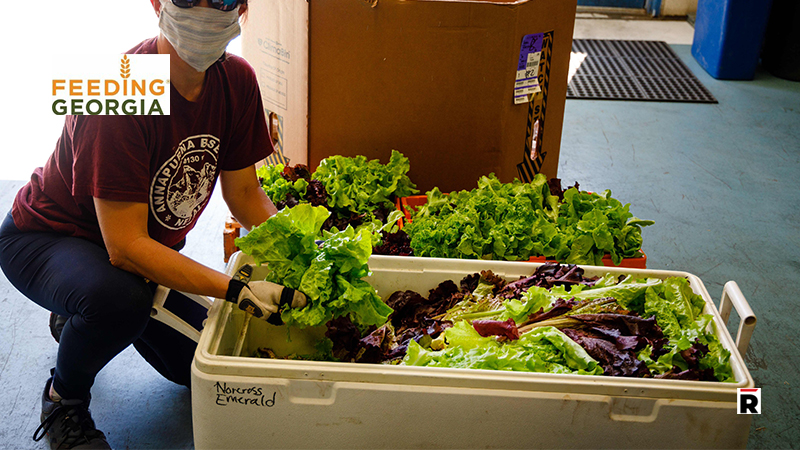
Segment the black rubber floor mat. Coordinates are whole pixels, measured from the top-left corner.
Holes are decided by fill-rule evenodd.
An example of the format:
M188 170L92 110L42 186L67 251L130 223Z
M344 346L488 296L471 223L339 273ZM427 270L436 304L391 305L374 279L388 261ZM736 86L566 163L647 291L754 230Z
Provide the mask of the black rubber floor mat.
M633 100L708 103L717 103L716 99L699 81L666 43L661 41L637 41L615 40L574 39L572 49L573 53L582 53L587 55L568 84L567 98L576 99Z

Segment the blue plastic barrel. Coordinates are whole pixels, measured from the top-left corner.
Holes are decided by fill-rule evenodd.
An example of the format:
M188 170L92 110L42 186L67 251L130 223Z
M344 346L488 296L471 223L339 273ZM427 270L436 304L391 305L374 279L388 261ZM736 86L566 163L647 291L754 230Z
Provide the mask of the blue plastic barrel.
M717 79L746 80L753 79L758 62L771 7L773 0L698 0L692 49L692 54L701 66L713 77Z

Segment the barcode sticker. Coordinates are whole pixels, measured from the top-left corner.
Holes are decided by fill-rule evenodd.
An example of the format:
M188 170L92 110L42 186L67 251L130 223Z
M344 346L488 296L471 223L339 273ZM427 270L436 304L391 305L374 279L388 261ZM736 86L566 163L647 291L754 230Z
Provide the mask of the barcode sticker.
M538 78L525 78L515 82L514 97L524 96L534 94L542 91L538 83Z
M530 101L530 96L541 91L538 81L539 67L541 60L542 44L544 33L524 35L521 46L519 61L516 73L514 92L514 100L515 104L525 103Z
M525 88L515 90L515 96L522 95L528 95L533 94L539 92L541 92L541 89L538 84L537 85Z
M527 59L526 69L528 72L533 71L533 75L527 75L532 77L538 76L538 70L540 62L541 56L541 52L536 53L532 53L528 54L528 61Z

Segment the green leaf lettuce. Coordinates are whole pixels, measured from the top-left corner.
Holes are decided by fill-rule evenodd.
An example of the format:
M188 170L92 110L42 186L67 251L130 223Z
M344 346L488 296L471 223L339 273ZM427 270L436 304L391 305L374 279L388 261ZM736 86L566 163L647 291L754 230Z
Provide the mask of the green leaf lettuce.
M354 322L363 326L384 324L392 310L380 298L373 287L361 279L370 274L367 262L371 254L374 236L368 227L357 231L350 227L342 231L328 234L322 245L318 246L316 242L323 224L330 213L325 207L314 207L308 204L300 204L292 208L285 208L235 242L244 253L251 255L258 264L268 264L269 271L266 280L302 291L309 298L308 306L302 309L284 309L281 316L286 324L304 327L320 326L333 318L349 315Z
M434 351L423 348L413 340L409 342L407 353L402 363L406 365L516 371L601 375L603 371L596 361L589 356L583 348L553 327L541 327L522 335L520 340L500 342L491 337L482 338L467 321L459 321L445 331L445 339L449 345L443 350Z

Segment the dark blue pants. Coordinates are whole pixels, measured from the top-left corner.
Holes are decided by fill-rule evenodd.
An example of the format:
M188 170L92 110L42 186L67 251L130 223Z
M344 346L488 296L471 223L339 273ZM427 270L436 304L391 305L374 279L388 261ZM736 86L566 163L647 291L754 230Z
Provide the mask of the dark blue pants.
M39 305L55 313L69 318L62 332L58 351L53 388L64 398L86 398L97 374L107 363L132 343L148 363L169 380L188 387L190 383L190 366L196 346L195 342L169 327L150 318L150 314L155 285L134 274L112 266L106 248L84 239L44 232L20 232L9 213L0 227L0 266L8 279L21 293ZM201 327L207 311L184 296L172 292L164 306L197 328Z

